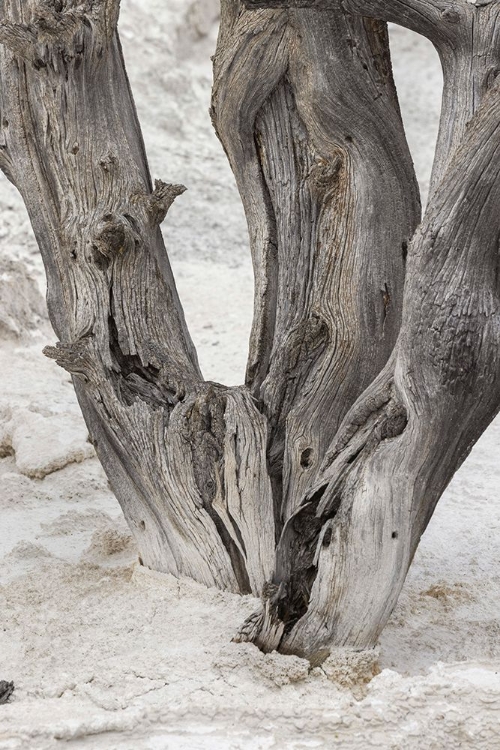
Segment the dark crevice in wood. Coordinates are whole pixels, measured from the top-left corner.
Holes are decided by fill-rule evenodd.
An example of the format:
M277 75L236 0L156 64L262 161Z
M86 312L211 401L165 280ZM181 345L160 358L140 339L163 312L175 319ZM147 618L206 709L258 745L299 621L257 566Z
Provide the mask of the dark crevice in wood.
M224 546L229 555L234 573L237 581L240 593L244 595L253 593L249 578L244 558L225 526L222 520L212 506L208 503L204 503L204 508L213 522Z
M383 313L384 323L389 311L391 300L389 289L386 282L382 291Z
M312 458L313 454L313 448L308 448L303 450L301 454L300 460L300 464L302 468L306 469L311 468L313 462Z
M108 321L109 343L110 352L113 363L113 367L110 373L111 381L120 400L127 406L131 406L139 399L147 403L150 408L157 409L164 408L170 411L178 401L175 391L169 391L166 385L160 384L160 369L151 364L145 366L138 355L125 354L120 346L118 330L113 313L113 286L111 282L109 291L110 299Z
M243 550L243 555L213 504L218 492L224 492L224 441L226 428L224 416L227 404L226 388L214 383L206 383L191 408L186 427L186 438L189 442L195 479L202 501L203 507L215 525L218 534L230 558L233 569L241 594L253 593L244 558L245 548L241 534L233 517L228 513L229 519Z
M276 575L273 581L279 592L274 603L277 616L284 624L283 636L287 635L308 609L311 591L317 574L317 567L315 561L319 539L324 547L329 545L332 532L329 524L334 518L340 506L340 494L328 507L328 511L318 516L318 507L329 485L325 485L318 489L308 502L289 520L283 532L277 554L277 564ZM321 538L323 528L325 532Z
M243 556L247 557L246 556L247 552L245 543L243 537L239 528L235 520L230 512L228 510L228 515L231 525L236 536L239 544L241 547L243 552ZM239 554L239 550L238 551Z
M402 246L402 253L403 261L406 265L408 253L408 241L403 241Z
M258 395L263 382L268 374L275 333L277 307L279 263L278 252L278 238L276 222L276 216L265 176L263 164L263 146L257 120L254 130L254 145L261 174L261 183L266 212L267 230L269 234L267 244L268 252L266 258L267 287L262 315L258 359L248 364L245 381L247 385L254 394Z
M365 447L365 445L363 445L360 447L351 455L346 459L346 465L349 466L355 463L355 462L363 451Z

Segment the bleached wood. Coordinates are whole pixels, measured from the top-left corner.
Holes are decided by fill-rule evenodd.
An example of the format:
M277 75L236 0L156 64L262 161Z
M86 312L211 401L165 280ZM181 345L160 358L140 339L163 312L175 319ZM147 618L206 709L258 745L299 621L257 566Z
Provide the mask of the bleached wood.
M235 591L259 593L273 568L274 524L266 461L267 425L246 389L230 389L203 381L181 308L159 227L173 200L185 188L160 182L151 185L143 144L116 31L119 2L48 2L5 0L1 6L1 163L25 200L47 270L49 313L60 343L45 352L71 373L93 442L136 539L144 565Z
M398 341L387 366L349 411L325 456L321 473L284 529L277 550L277 562L271 586L266 587L263 609L244 625L238 638L253 641L266 651L275 648L321 660L332 645L365 648L373 646L392 611L421 536L446 485L500 407L499 367L500 305L498 279L498 203L500 187L500 93L497 85L499 4L431 3L351 3L346 0L344 7L377 13L382 17L409 25L409 14L393 15L400 6L413 10L426 7L425 23L417 30L427 32L438 48L444 65L445 91L430 201L426 215L409 248L402 325ZM441 13L445 4L460 13L453 19ZM459 27L448 37L447 27L450 23Z
M183 316L159 226L183 186L151 180L116 29L118 0L3 0L0 4L0 167L24 197L47 270L49 314L60 343L45 352L71 373L92 440L137 541L144 565L225 589L262 595L263 607L244 624L238 637L268 650L298 653L319 664L333 646L372 648L394 606L420 538L446 485L500 406L500 291L498 279L500 105L498 74L499 2L471 4L461 0L244 0L223 0L220 36L214 62L213 121L234 170L247 215L256 278L255 311L245 387L230 388L203 380ZM398 22L428 36L440 52L445 80L442 116L428 209L419 229L419 197L391 73L386 21Z
M392 76L386 26L337 11L246 11L233 0L222 4L222 23L216 56L212 117L234 171L247 216L256 277L255 312L246 381L270 424L268 459L279 529L298 506L318 471L325 452L349 407L386 364L400 328L406 248L420 218L418 190L402 124Z

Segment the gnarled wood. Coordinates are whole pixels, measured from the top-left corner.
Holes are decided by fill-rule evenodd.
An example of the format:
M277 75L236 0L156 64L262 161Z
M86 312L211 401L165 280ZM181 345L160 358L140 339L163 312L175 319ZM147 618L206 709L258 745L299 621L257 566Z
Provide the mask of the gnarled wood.
M500 407L500 290L498 284L500 96L497 84L499 2L470 4L461 0L244 0L223 0L221 31L216 55L212 118L234 170L247 215L256 279L255 312L245 387L230 388L203 380L184 319L159 227L183 186L151 181L117 34L118 0L2 0L0 7L0 166L25 200L47 269L49 313L60 342L45 352L71 373L91 437L133 532L145 565L226 589L263 595L263 608L245 623L238 638L320 661L332 646L372 647L393 608L419 540L448 481ZM441 55L445 82L444 101L429 207L418 232L419 198L392 80L386 21L394 21L429 36Z
M267 426L246 389L232 389L203 382L172 277L159 226L174 198L185 189L158 181L153 189L116 31L118 2L47 2L4 0L1 6L1 93L2 153L10 176L25 200L44 260L48 278L48 304L52 323L61 343L45 352L71 373L93 442L138 543L143 562L148 566L235 591L259 593L273 568L274 524L266 461Z
M500 92L496 88L481 108L450 165L410 251L411 272L406 289L403 324L398 344L387 368L345 420L323 468L323 476L312 497L320 497L314 518L323 522L314 563L317 570L306 611L280 644L283 650L311 654L334 643L362 648L374 645L395 604L421 536L446 485L500 408L500 386L497 375L500 362L500 306L498 278L498 201L500 197ZM367 410L360 420L359 407ZM469 165L464 176L464 159Z
M296 509L318 471L325 452L350 406L383 368L393 348L400 327L406 248L420 218L418 191L402 125L393 80L385 25L334 11L245 11L240 3L229 0L224 4L216 61L212 117L233 167L248 219L256 278L255 313L246 380L271 426L268 459L279 529Z
M498 162L500 99L491 71L497 55L498 5L471 7L460 3L460 42L451 55L442 54L447 85L434 173L435 186L426 215L409 249L402 327L397 345L386 367L347 415L324 460L321 473L286 526L280 540L272 585L266 588L263 609L244 625L239 638L256 642L264 650L278 649L319 659L332 645L365 648L374 645L396 602L420 538L445 487L478 438L500 408L500 393L496 376L499 367L500 303L497 278L499 221L494 214L500 186Z

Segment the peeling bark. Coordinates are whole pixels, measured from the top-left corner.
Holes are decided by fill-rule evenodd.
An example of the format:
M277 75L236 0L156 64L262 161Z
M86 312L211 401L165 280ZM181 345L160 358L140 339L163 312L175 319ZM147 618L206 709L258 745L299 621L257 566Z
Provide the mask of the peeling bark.
M44 351L71 374L92 440L135 537L144 565L232 591L262 595L263 608L244 624L238 636L265 649L299 654L318 664L333 647L372 648L394 606L420 538L447 483L499 409L500 321L498 255L500 180L500 97L497 83L499 16L498 2L470 4L459 0L266 0L223 0L221 30L214 63L213 122L233 168L246 212L256 279L254 318L245 386L230 388L203 380L179 300L159 227L173 202L186 188L151 179L117 34L118 0L4 0L0 4L0 167L24 197L47 270L49 314L60 343ZM386 21L398 22L430 37L441 55L446 86L429 206L421 226L419 198L392 77Z

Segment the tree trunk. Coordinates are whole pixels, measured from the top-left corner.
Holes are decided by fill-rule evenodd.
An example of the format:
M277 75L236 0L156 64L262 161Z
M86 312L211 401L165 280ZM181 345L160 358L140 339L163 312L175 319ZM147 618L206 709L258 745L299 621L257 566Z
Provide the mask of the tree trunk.
M409 248L402 323L398 340L387 366L349 411L325 456L319 476L284 529L278 547L273 585L268 587L264 609L246 622L239 638L255 641L261 648L320 657L333 645L363 648L374 646L394 607L420 539L447 484L500 408L500 383L496 377L500 361L500 298L498 240L500 225L497 208L500 195L500 95L495 80L498 64L499 5L472 7L460 2L435 4L430 2L378 3L346 0L342 5L356 12L370 12L385 20L395 20L428 35L436 45L443 61L445 85L441 125L433 174L433 187L427 213ZM248 5L281 6L285 3L252 3ZM326 8L338 5L334 2L323 2Z
M45 351L74 376L76 391L96 450L138 543L142 561L146 566L235 591L259 593L273 570L274 528L271 493L266 468L266 423L246 388L232 389L203 381L183 316L159 227L175 197L184 189L158 181L153 189L116 29L119 2L43 3L32 0L4 0L2 5L1 108L3 165L25 200L47 269L49 314L61 344Z
M500 98L496 85L498 5L424 0L267 0L223 0L221 30L214 64L213 121L232 166L247 215L256 282L254 318L245 386L233 389L203 380L186 326L159 227L181 187L157 181L153 189L117 34L118 0L2 0L0 30L0 166L24 197L45 263L50 317L61 343L45 352L71 373L93 443L135 537L144 565L233 591L263 595L264 608L244 625L238 638L319 660L334 646L373 647L394 606L420 538L447 483L500 407L498 240ZM444 103L429 206L421 227L419 198L391 72L386 21L395 21L427 35L440 51L445 77Z
M400 329L406 250L420 217L419 196L392 78L386 24L334 11L245 11L237 1L224 0L216 62L212 118L232 165L247 215L256 277L255 310L246 381L269 424L268 461L278 532L299 506L347 410L386 364Z

